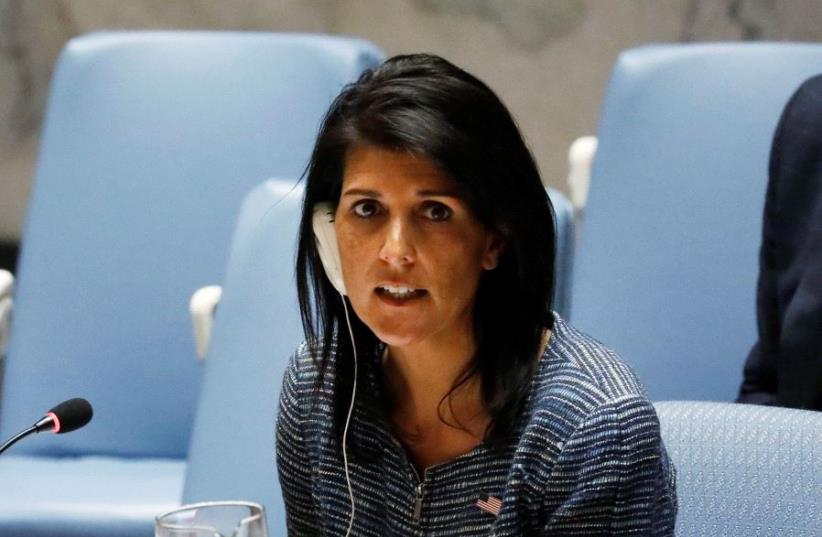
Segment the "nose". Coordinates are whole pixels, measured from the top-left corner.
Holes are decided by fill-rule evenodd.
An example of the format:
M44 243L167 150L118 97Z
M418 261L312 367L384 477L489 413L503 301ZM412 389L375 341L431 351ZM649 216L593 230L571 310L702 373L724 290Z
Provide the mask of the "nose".
M384 262L396 266L402 266L412 264L415 260L415 252L412 239L410 226L399 218L394 218L388 222L385 239L379 253L379 258Z

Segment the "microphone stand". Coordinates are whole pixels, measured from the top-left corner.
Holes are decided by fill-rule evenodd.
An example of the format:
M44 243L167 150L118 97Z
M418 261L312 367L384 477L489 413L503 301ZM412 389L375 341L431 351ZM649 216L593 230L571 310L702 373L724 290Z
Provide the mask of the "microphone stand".
M46 428L54 425L55 419L51 413L49 413L30 427L20 432L4 443L0 447L0 455L18 441L34 433L38 433L42 431Z
M6 442L0 446L0 454L1 454L18 441L27 436L31 434L39 431L37 425L34 425L29 428L24 430L17 434Z

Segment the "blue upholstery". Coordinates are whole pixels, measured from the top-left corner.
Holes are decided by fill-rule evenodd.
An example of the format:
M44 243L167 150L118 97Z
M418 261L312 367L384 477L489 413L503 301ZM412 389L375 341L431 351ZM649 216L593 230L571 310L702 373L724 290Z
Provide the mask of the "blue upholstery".
M0 508L0 535L36 537L108 537L114 535L134 535L151 536L153 517L179 502L183 486L183 463L170 459L122 459L110 457L87 457L81 458L14 456L10 450L0 469L0 484L11 489L4 491Z
M655 404L660 420L663 440L676 468L679 509L676 526L676 537L720 536L725 537L787 536L796 537L819 537L822 533L822 413L773 407L693 401L689 402L664 402Z
M271 180L254 189L244 204L232 245L232 251L212 334L199 406L193 434L183 497L184 502L230 499L250 500L263 504L267 511L271 537L286 535L277 531L284 521L284 512L275 465L275 420L283 374L289 357L303 339L294 274L294 263L302 204L302 187L291 190L292 181Z
M275 173L297 178L307 162L321 117L341 87L381 59L382 53L369 43L358 39L291 34L191 32L97 33L70 41L62 54L55 72L35 181L23 238L13 326L3 390L0 437L5 438L34 421L53 404L71 396L86 396L95 407L95 418L87 428L61 438L41 434L14 447L9 453L37 459L38 474L26 478L45 485L47 467L57 458L91 455L110 458L111 472L106 475L76 470L69 489L33 490L19 484L21 458L0 458L0 534L6 534L13 517L9 497L29 504L38 518L27 523L70 530L69 516L84 520L86 534L152 535L152 519L143 517L139 527L120 515L178 503L202 368L195 358L187 305L191 293L202 285L222 282L232 226L245 193L263 177ZM122 495L103 495L95 483L103 477ZM59 510L46 505L47 493L66 498ZM159 488L146 486L164 474L171 485ZM154 473L149 459L165 459ZM85 461L65 458L64 466ZM111 502L121 506L109 512Z
M755 299L758 254L770 142L781 110L802 80L822 70L822 44L734 44L647 46L622 53L617 63L607 93L598 134L599 144L593 165L589 196L575 259L572 312L575 324L615 348L634 367L654 400L671 399L733 400L741 381L743 362L756 338Z
M301 187L292 188L293 181L269 180L250 193L243 206L232 244L232 252L212 335L197 417L193 434L183 499L185 503L221 499L241 499L259 502L267 508L271 537L285 536L284 509L275 467L275 420L283 374L289 357L303 339L293 270L303 193ZM561 234L559 241L562 250L568 254L572 238L572 219L569 201L556 191L549 191L556 207Z
M554 208L556 224L556 277L553 309L559 313L562 317L568 319L570 315L571 289L572 284L575 232L574 209L569 199L559 191L548 187L547 192Z

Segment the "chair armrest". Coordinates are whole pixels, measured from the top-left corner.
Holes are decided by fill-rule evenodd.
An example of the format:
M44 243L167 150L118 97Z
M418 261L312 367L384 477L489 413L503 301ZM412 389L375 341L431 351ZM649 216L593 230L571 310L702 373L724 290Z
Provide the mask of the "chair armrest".
M4 356L10 334L10 325L12 310L13 300L12 296L14 283L14 277L12 273L6 270L0 269L0 357Z
M579 213L586 207L591 173L591 168L598 144L597 138L592 136L585 136L576 139L570 146L568 155L569 165L569 173L567 179L567 183L569 188L570 198L576 212Z
M213 321L217 306L220 300L222 292L222 286L213 285L200 288L192 295L190 302L190 309L197 356L200 360L204 360L208 350Z

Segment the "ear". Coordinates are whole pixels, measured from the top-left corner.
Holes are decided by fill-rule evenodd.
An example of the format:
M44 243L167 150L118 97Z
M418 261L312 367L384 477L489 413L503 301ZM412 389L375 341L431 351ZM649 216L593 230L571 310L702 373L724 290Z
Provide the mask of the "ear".
M493 270L498 266L500 258L504 252L507 245L507 242L500 233L496 232L489 234L482 260L482 268L485 270Z

